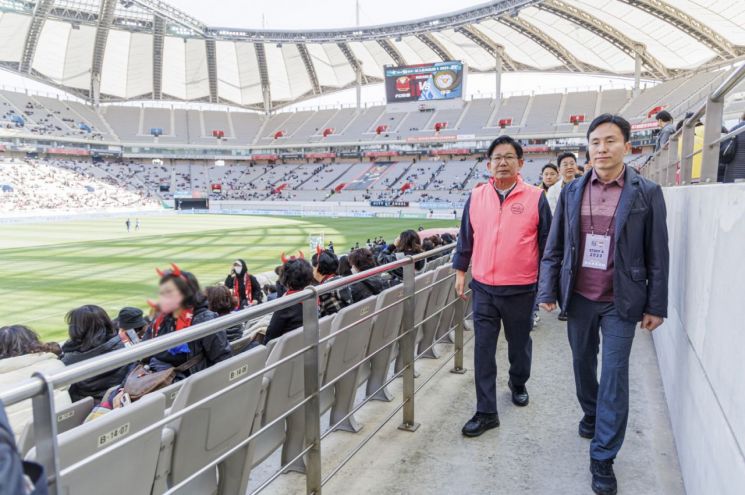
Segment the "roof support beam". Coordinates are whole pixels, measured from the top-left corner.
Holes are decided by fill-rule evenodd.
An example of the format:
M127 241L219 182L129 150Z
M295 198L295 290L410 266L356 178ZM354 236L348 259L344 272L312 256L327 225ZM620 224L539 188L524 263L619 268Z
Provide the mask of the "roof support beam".
M94 105L98 106L100 99L100 87L101 81L102 65L110 28L112 23L117 0L102 0L100 5L99 14L99 19L94 41L94 48L91 69L91 89L90 98Z
M54 4L54 0L39 0L36 4L26 36L19 69L20 73L30 73L39 37L51 8Z
M165 28L165 19L155 14L153 22L153 55L152 59L153 67L153 99L158 100L162 100L162 87L163 65L164 36Z
M396 65L401 66L406 65L406 62L401 54L395 46L387 39L378 39L377 41L378 43L394 61Z
M519 17L506 16L502 16L497 18L499 22L531 39L562 62L570 72L582 72L586 70L584 64L580 61L555 39L549 36L534 25Z
M611 43L632 58L636 56L638 44L618 30L585 11L568 4L560 0L546 0L536 5L538 8L569 21L587 30ZM667 80L671 75L669 70L657 59L645 50L642 51L641 57L650 74L654 77Z
M254 44L259 70L264 106L264 110L267 115L272 111L271 101L271 97L270 84L268 74L264 44L259 42L254 43Z
M209 99L210 103L219 103L218 87L217 78L218 80L217 72L216 49L216 43L214 39L206 39L205 42L206 55L208 72L209 90Z
M369 82L367 77L362 70L361 64L359 60L355 57L348 44L342 42L336 44L340 49L351 66L357 76L357 79L361 80L361 84L366 84Z
M322 92L315 69L312 60L305 44L297 43L296 46L300 54L304 64L313 88L313 93L317 95L322 93Z
M463 26L455 29L455 31L461 34L489 53L494 58L499 57L502 63L509 71L519 71L527 68L510 57L506 52L504 46L496 43L489 37L480 31L474 26Z
M430 33L423 33L415 36L419 40L431 49L440 57L442 61L447 61L454 60L454 58L442 44Z
M650 14L674 26L708 47L717 53L720 58L725 59L732 57L736 57L743 53L742 49L736 46L707 26L688 14L668 3L660 0L619 0Z

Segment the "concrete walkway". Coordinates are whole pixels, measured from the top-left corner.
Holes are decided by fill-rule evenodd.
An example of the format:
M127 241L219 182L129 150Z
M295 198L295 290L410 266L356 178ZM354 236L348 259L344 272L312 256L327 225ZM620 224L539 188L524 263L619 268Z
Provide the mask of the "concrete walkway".
M466 365L470 370L464 375L450 374L450 362L416 395L416 414L421 426L414 434L397 430L401 417L400 412L374 436L323 488L325 494L590 494L589 441L578 437L576 429L581 412L575 397L570 354L565 327L553 314L543 314L538 328L533 333L533 374L527 385L532 400L526 409L512 405L507 387L506 343L501 335L498 351L498 393L501 427L474 439L464 438L460 432L462 425L472 415L475 405L472 368L473 340L466 347ZM615 464L620 494L646 495L683 494L684 490L651 337L647 332L638 329L631 357L631 410L625 443ZM396 398L393 403L370 402L359 411L358 418L366 426L357 434L335 432L322 442L323 471L325 476L386 417L401 398L401 380L395 380L392 389ZM305 476L291 473L279 477L264 493L305 493ZM252 489L280 466L275 456L252 472ZM417 366L422 381L441 363L441 359L421 361ZM442 345L443 356L452 350L452 345Z

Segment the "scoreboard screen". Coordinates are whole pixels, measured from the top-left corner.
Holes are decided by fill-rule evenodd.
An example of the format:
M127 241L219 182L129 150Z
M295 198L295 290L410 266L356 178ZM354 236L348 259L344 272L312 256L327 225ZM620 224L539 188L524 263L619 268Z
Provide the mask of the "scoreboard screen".
M391 67L385 67L384 74L387 103L422 101L449 100L463 97L463 91L465 72L464 64L460 61L449 61L426 64Z

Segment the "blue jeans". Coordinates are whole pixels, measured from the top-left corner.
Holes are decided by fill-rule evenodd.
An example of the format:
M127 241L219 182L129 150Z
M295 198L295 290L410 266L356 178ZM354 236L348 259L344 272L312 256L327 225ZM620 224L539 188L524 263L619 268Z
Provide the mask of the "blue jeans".
M574 292L567 307L568 323L568 335L573 357L573 365L577 397L585 415L596 417L595 434L590 447L590 455L593 460L609 460L615 458L623 443L628 418L629 402L629 359L636 326L636 322L623 319L619 316L613 302L594 302ZM597 376L600 331L602 331L602 368L599 384Z

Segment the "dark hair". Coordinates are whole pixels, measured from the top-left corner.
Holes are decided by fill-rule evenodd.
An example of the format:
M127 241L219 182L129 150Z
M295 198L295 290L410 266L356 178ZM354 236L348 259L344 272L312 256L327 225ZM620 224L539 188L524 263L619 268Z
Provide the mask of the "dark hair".
M68 332L70 340L77 344L82 352L92 349L104 343L116 334L113 324L108 315L103 308L95 305L86 305L73 309L66 314L65 320L68 325Z
M589 163L591 161L590 159L589 148L585 153L585 163Z
M564 152L560 154L559 154L557 158L557 165L560 167L563 160L567 158L571 158L574 159L575 163L577 162L577 158L575 154L571 152Z
M175 275L172 271L167 271L159 281L159 285L162 285L169 281L172 281L182 296L183 298L181 305L182 308L194 308L204 301L205 297L202 293L197 278L190 272L182 271L180 275Z
M337 256L329 250L322 250L319 254L317 253L312 256L311 262L313 267L318 269L318 272L322 275L327 275L336 274L339 266L339 261Z
M337 274L343 276L347 276L352 274L351 269L351 262L350 257L344 255L339 258L339 263L337 271Z
M205 291L209 309L219 315L229 314L236 305L235 299L230 289L223 285L215 285L206 288Z
M433 242L429 237L422 242L422 249L425 251L429 251L435 248L435 246Z
M599 126L603 124L610 123L616 125L620 130L623 136L624 142L629 142L630 140L631 127L629 122L621 116L608 113L606 113L597 117L591 122L587 132L587 138L589 142L591 133Z
M359 271L364 271L375 267L376 266L374 257L372 253L369 249L365 248L360 248L355 250L350 253L348 259L350 264L355 267Z
M548 163L544 165L541 170L541 174L548 168L552 169L558 173L558 167L552 163Z
M655 117L656 120L670 123L673 122L673 118L671 114L667 111L665 110L661 110L663 111L658 112Z
M506 135L501 136L493 140L488 149L486 157L490 159L494 150L498 145L507 144L511 145L514 149L518 159L523 159L523 149L519 142L515 140L511 137Z
M413 253L422 253L421 241L419 235L416 231L410 229L400 233L397 251L408 254Z
M29 354L46 352L60 355L61 351L60 346L56 343L52 342L48 343L42 343L35 332L26 326L20 325L5 326L0 328L0 359L15 357Z
M280 283L289 290L301 290L310 285L313 278L312 266L304 259L296 258L287 261L283 266L280 278Z

